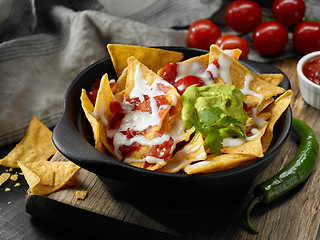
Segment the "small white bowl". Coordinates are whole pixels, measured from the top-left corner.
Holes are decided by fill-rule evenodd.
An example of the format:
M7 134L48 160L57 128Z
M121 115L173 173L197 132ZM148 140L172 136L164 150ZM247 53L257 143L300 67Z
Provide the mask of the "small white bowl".
M297 67L297 71L299 82L300 91L302 96L306 103L317 109L320 109L320 85L318 85L309 80L303 73L302 70L303 65L311 58L316 56L320 56L320 51L316 51L308 54L301 58L298 62Z

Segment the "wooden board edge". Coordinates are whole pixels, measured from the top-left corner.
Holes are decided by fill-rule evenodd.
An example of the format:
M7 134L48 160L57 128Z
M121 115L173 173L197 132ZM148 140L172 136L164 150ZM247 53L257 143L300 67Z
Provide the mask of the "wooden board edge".
M25 204L26 212L32 216L52 224L56 227L62 227L68 231L73 231L82 232L83 234L95 239L102 239L113 238L122 240L131 239L153 239L158 240L162 239L171 240L187 240L181 236L173 236L163 232L158 231L122 221L92 212L56 201L47 197L33 194L28 190L26 194Z

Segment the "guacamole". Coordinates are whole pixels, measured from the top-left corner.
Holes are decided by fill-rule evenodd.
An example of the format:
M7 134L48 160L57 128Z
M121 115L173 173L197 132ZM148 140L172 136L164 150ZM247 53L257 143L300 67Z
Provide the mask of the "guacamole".
M209 108L216 107L220 108L225 116L229 116L234 118L238 120L244 126L248 117L243 107L244 95L235 85L228 84L224 85L211 84L206 86L198 87L197 85L193 85L187 88L183 94L182 123L186 129L190 129L193 125L190 117L196 117L200 120L200 115L204 110Z

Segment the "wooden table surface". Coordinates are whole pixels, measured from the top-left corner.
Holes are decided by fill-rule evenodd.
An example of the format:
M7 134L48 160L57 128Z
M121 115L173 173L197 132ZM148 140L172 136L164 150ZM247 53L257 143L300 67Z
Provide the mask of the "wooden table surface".
M240 201L223 205L213 205L208 207L195 209L164 209L148 206L141 206L115 198L110 193L107 186L102 183L96 175L83 169L78 173L76 184L73 188L62 190L45 197L33 195L28 192L26 198L26 211L32 215L58 226L66 227L72 231L80 231L92 233L96 238L116 237L122 239L131 239L135 237L146 239L172 239L307 239L315 239L318 231L320 220L319 211L320 187L319 160L310 178L306 182L280 199L268 205L258 205L252 213L251 222L259 229L260 233L256 235L250 233L244 228L243 223L244 210L252 196L254 186L275 174L295 155L298 145L293 139L293 135L290 135L277 158L261 173L257 176L247 194ZM297 59L290 59L273 64L283 71L290 80L293 92L293 100L291 104L293 116L306 122L313 128L319 141L320 131L318 120L320 116L320 111L309 106L301 99L296 72ZM88 190L88 197L84 200L76 200L75 195L75 190ZM66 160L58 153L54 156L54 160Z

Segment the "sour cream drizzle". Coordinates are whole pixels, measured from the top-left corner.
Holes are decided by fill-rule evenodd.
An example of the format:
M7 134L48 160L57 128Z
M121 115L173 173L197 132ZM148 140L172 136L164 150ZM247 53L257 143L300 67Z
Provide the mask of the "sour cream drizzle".
M259 107L263 100L265 96L261 94L257 93L249 88L250 84L250 83L254 78L251 74L247 74L245 78L244 88L240 89L244 95L250 94L251 95L255 96L260 99L259 100L258 105L254 108L252 109L252 113L253 113L251 126L249 126L249 129L252 135L253 136L248 137L247 135L246 139L248 140L251 140L260 135L262 133L256 128L251 127L255 125L258 127L262 127L266 122L267 121L263 118L257 116L257 108Z
M219 66L219 70L220 76L226 85L227 84L232 84L230 72L230 67L232 63L233 63L228 54L221 54L221 55L218 60ZM227 55L229 56L226 56Z
M124 158L123 157L119 148L123 145L129 146L135 142L140 144L143 146L152 146L161 144L169 140L170 136L166 134L151 140L146 138L144 135L137 135L132 137L128 139L126 135L121 132L125 131L124 132L128 129L135 131L143 131L150 127L156 126L160 125L161 119L159 115L160 110L170 108L170 105L160 105L158 109L157 103L155 99L156 96L165 95L165 93L157 88L157 84L160 83L165 85L169 84L167 82L161 79L157 79L149 86L146 81L143 77L143 74L139 63L136 68L134 79L135 81L134 86L130 94L130 98L138 98L141 102L145 101L144 95L148 96L150 100L151 113L147 112L143 112L139 110L128 111L123 119L119 128L115 133L110 131L110 135L114 135L113 142L114 148L116 156L120 159ZM164 159L148 156L143 159L138 159L128 158L123 161L128 162L140 162L147 161L151 163L163 163ZM172 96L174 104L177 99ZM124 102L128 105L130 103Z

